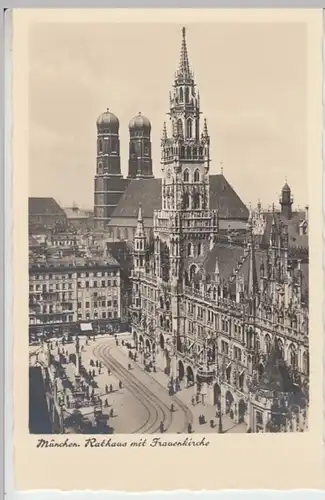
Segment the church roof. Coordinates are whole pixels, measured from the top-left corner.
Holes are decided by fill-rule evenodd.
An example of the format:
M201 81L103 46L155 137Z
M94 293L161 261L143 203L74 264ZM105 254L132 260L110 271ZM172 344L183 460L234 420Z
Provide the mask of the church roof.
M64 211L56 201L53 197L29 197L29 216L36 215L65 215Z
M225 280L229 279L232 275L234 269L244 255L244 250L242 247L223 244L219 244L217 243L209 252L205 260L204 265L206 273L212 275L215 271L217 258L218 258L219 270L220 278Z
M115 225L114 219L124 217L137 217L139 204L141 204L144 218L152 218L154 209L161 209L161 179L153 178L149 179L132 179L112 215L110 225ZM223 175L217 174L215 175L210 175L210 208L219 210L219 216L226 219L233 218L247 219L249 214L247 208Z

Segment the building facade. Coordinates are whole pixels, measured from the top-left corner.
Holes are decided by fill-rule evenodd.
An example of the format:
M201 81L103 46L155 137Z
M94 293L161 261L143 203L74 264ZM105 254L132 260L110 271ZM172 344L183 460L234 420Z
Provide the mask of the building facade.
M118 262L110 256L104 258L78 258L70 256L53 255L47 259L41 256L30 255L29 274L29 327L30 333L39 334L67 331L73 333L78 329L81 322L90 322L95 329L111 325L120 321L121 315L121 292L120 269Z
M193 398L215 406L220 414L229 414L235 423L245 423L250 432L304 431L308 426L308 382L309 364L308 305L303 294L303 276L300 259L289 255L288 228L273 210L267 245L256 244L252 219L247 223L245 243L239 245L224 242L221 237L219 211L211 207L209 166L210 162L210 139L206 120L201 123L200 99L189 62L185 33L183 28L180 61L170 98L171 131L164 125L161 146L162 183L161 207L153 212L153 231L149 238L146 233L141 205L138 210L137 224L133 244L134 266L132 273L132 330L137 349L149 356L151 362L161 364L169 378L170 391L175 392L184 384L193 387Z

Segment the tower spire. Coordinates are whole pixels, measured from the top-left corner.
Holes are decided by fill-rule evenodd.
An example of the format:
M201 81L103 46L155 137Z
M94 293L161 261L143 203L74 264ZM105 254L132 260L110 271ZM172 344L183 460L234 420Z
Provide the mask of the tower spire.
M186 29L184 26L182 29L182 37L181 48L180 57L179 68L177 74L177 78L180 79L184 80L188 80L192 79L193 76L191 71L189 62L187 46L186 39Z
M252 217L249 221L249 245L250 249L249 262L248 285L248 295L251 299L256 295L258 288L257 272L256 267L255 253L255 249L253 231L253 222Z

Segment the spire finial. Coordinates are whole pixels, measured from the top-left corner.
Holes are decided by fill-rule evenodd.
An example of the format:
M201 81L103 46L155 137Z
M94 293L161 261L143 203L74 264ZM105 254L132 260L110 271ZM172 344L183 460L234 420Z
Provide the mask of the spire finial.
M166 122L164 122L163 127L162 138L163 140L167 139L167 131Z
M106 111L109 112L109 108L107 107Z
M141 111L140 112L139 110L138 115L141 116Z
M142 213L142 205L143 204L139 203L138 216L138 222L142 223L143 222Z
M223 161L220 162L221 168L221 175L223 175Z
M179 68L177 75L178 78L186 79L190 79L192 78L192 74L190 70L186 41L186 29L184 26L182 29L182 37L181 50Z

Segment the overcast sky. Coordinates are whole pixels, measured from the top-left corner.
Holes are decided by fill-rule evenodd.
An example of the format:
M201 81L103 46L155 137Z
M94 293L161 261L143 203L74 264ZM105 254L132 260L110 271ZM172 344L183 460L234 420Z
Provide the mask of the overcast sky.
M152 126L153 175L160 177L160 138L169 103L168 97L179 58L181 39L181 24L120 24L116 23L76 24L39 24L34 25L30 32L29 114L30 120L30 196L53 196L65 207L75 202L83 207L92 208L96 159L96 119L108 106L120 119L121 163L123 175L128 173L128 122L140 111L150 119ZM286 177L293 191L295 202L302 207L307 203L307 147L306 128L307 116L306 87L307 83L306 34L304 24L238 24L187 24L187 41L190 61L201 97L201 111L207 119L211 142L211 173L219 173L222 161L225 176L245 203L256 204L258 197L266 207L278 198Z

